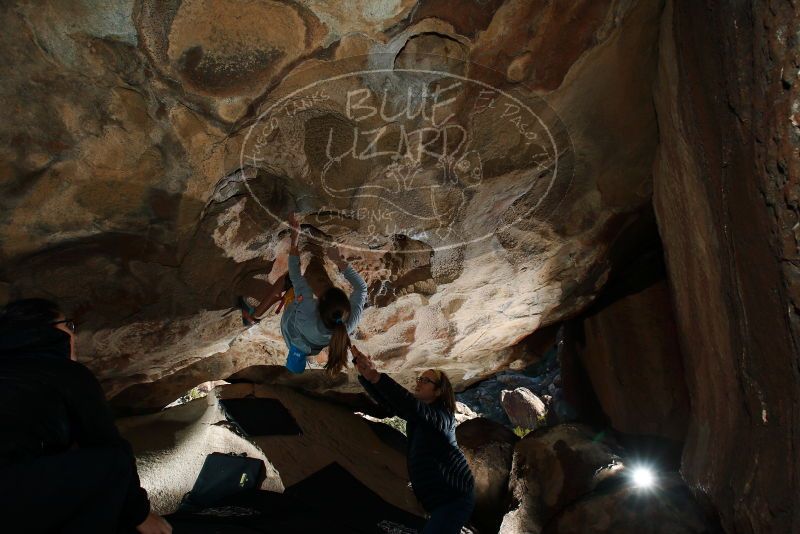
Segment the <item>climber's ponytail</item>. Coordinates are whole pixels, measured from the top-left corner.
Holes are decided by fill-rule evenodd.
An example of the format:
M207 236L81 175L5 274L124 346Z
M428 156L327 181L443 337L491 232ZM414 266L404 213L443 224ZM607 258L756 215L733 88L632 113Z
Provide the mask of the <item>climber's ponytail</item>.
M338 373L346 366L348 349L350 345L350 341L346 326L347 321L350 316L350 304L347 296L340 288L332 287L321 296L318 308L320 316L325 326L332 331L332 334L328 349L328 360L325 367L328 373L333 374Z
M330 374L335 374L342 370L346 365L347 361L347 353L350 346L350 339L344 324L338 324L333 330L333 332L328 349L328 360L325 367Z

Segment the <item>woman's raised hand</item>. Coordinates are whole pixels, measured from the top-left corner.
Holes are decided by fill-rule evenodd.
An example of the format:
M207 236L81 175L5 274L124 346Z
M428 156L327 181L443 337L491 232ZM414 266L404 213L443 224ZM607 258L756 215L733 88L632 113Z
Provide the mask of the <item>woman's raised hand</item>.
M371 357L361 352L355 345L351 345L350 349L353 355L354 355L356 367L360 374L365 377L369 381L373 383L378 381L380 374L377 370L374 363L371 359Z

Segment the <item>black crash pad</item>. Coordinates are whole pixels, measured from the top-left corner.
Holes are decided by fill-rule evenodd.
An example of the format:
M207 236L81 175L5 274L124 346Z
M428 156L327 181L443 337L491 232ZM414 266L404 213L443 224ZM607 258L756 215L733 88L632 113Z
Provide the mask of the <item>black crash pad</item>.
M421 530L424 525L424 519L389 504L340 465L334 462L285 490L285 494L305 503L311 503L326 517L335 517L355 532L373 533L378 532L390 532L398 534L412 533L416 530Z
M200 512L188 513L176 513L166 517L172 526L174 534L302 534L318 532L330 532L336 534L353 534L353 530L337 526L335 522L321 516L317 511L290 497L279 493L255 490L239 494L221 501L213 506Z
M294 418L279 400L271 398L239 398L219 400L220 405L228 420L235 424L248 436L300 435L302 431Z
M349 534L416 534L424 525L423 519L387 503L338 464L332 463L312 475L288 488L283 494L266 491L255 491L245 492L223 500L200 512L172 514L166 518L172 524L174 534L297 534L304 533Z

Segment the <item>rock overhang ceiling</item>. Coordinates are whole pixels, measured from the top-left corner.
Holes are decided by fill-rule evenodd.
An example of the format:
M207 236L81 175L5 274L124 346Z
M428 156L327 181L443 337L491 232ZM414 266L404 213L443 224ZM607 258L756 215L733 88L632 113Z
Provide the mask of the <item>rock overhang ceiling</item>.
M518 343L537 329L579 312L597 295L612 267L610 250L650 206L652 163L658 136L651 87L655 74L660 2L622 1L554 3L510 1L476 8L474 2L356 3L349 7L322 2L111 2L98 6L76 1L56 5L32 2L3 7L3 51L14 72L1 83L4 108L15 110L15 119L0 126L4 144L0 227L3 291L10 296L45 295L58 300L81 317L80 352L113 396L136 384L161 383L155 404L201 381L222 378L252 364L282 365L285 352L275 316L245 331L236 316L221 316L237 294L255 295L286 270L287 239L283 220L290 209L299 212L307 232L305 264L321 254L321 246L335 241L370 284L369 305L356 337L390 371L405 379L426 367L444 367L461 385L509 365L521 365L535 356L519 349ZM351 389L352 379L307 378L307 387Z

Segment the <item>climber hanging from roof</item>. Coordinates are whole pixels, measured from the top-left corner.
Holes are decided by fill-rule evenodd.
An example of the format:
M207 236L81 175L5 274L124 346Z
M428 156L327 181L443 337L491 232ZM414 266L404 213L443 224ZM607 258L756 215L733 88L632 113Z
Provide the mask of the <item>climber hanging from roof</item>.
M282 277L273 284L265 297L256 308L251 308L243 297L239 297L238 304L242 311L244 325L252 324L275 303L280 301L276 314L283 308L281 320L281 332L289 350L285 366L293 373L302 373L306 366L306 358L317 354L328 346L328 360L324 368L331 373L336 373L346 366L350 337L360 320L367 296L367 285L361 276L343 259L335 246L328 249L327 255L336 265L353 288L351 295L332 285L322 290L318 299L309 284L300 271L300 261L298 245L301 229L298 221L293 213L288 217L292 233L288 264L288 278ZM285 292L281 297L281 287Z

